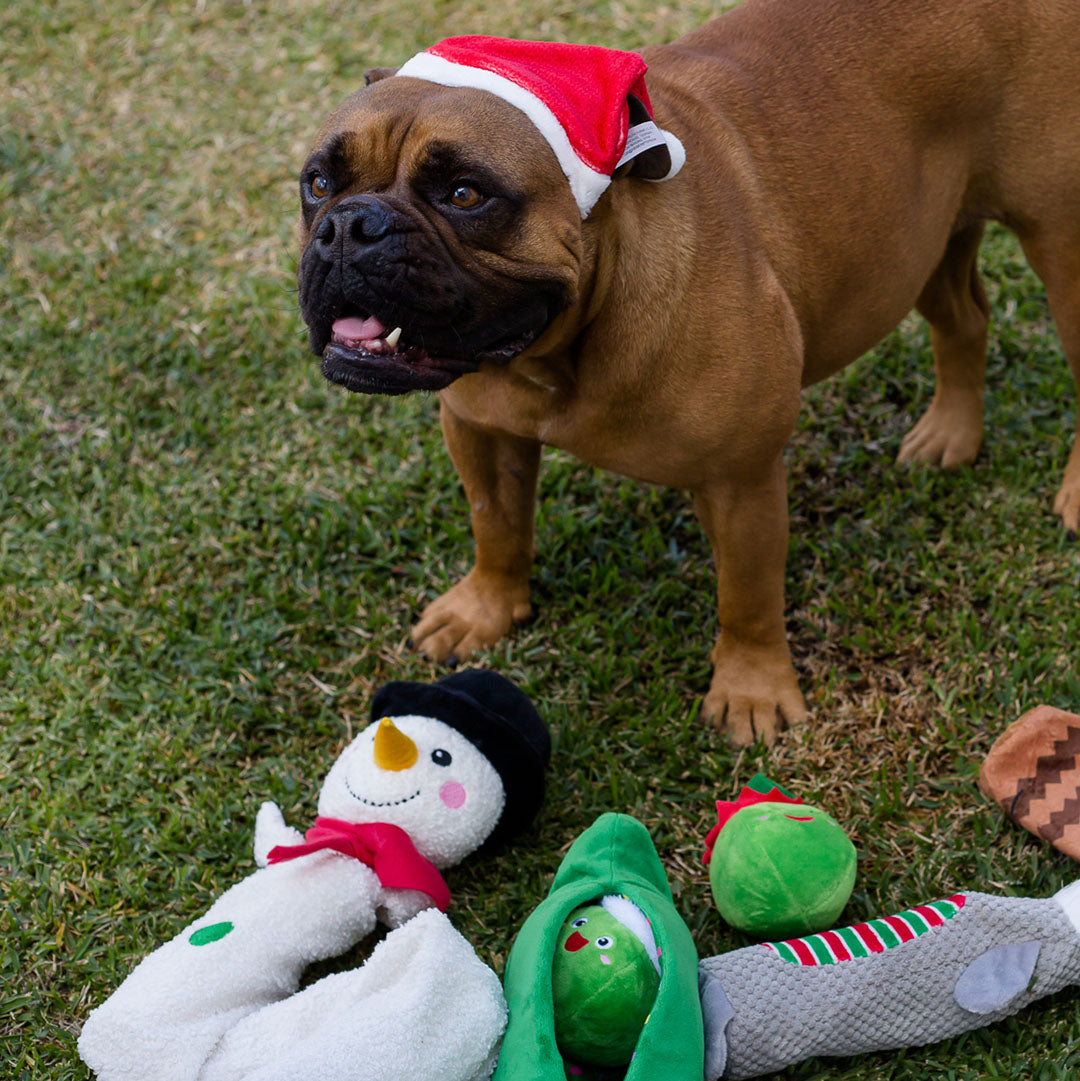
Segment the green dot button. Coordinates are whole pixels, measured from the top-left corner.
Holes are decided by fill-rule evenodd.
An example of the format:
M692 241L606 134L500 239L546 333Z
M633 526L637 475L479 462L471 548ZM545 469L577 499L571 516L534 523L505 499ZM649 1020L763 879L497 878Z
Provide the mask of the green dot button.
M224 921L198 929L191 934L189 941L192 945L198 946L205 945L220 940L233 930L232 922Z

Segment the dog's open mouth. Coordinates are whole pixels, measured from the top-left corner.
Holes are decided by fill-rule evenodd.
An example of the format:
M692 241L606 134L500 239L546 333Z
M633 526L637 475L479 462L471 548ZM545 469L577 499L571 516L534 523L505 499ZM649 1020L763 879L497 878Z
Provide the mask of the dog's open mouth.
M340 317L332 323L330 340L322 353L322 372L327 379L353 392L376 394L399 394L417 390L439 391L461 375L477 370L479 364L473 360L432 356L422 347L403 340L401 327L389 329L375 316L353 316Z

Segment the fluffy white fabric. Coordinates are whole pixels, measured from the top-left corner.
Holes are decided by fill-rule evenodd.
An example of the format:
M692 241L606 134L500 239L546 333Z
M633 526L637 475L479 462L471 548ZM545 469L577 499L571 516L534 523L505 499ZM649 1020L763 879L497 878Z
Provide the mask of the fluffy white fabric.
M377 909L385 893L372 870L359 862L329 851L260 869L225 892L201 918L143 960L112 995L88 1017L79 1041L79 1052L101 1081L192 1081L224 1033L246 1015L295 992L305 968L315 961L339 955L374 929ZM202 941L216 931L220 937Z
M259 869L220 896L203 917L142 961L107 1001L90 1014L79 1040L79 1052L101 1081L200 1081L211 1068L214 1078L394 1080L473 1081L480 1077L503 1029L502 998L498 980L438 911L416 915L433 901L419 890L385 887L367 864L333 851L319 851L267 866L267 854L277 844L294 844L303 838L270 802L257 813L254 847ZM506 800L501 778L489 761L455 729L431 717L397 718L401 731L414 742L416 756L412 766L380 768L373 759L376 723L358 735L330 770L320 794L320 814L357 823L385 821L408 830L419 853L442 867L458 861L482 843L497 823ZM343 954L373 930L377 921L404 933L392 932L361 969L329 977L296 994L304 971L311 963Z
M476 747L452 727L436 719L417 715L393 716L393 724L416 745L417 759L409 769L385 770L375 765L373 749L379 723L372 724L359 734L334 763L323 784L318 802L318 814L357 823L389 822L408 831L419 853L441 868L457 863L478 847L491 834L505 806L505 790L498 772Z
M293 995L290 987L276 987L272 971L260 987L243 949L216 953L218 965L205 963L235 932L203 948L190 945L190 929L147 958L112 997L89 1017L79 1042L80 1053L102 1081L308 1081L315 1076L322 1081L484 1081L492 1071L507 1018L499 979L438 909L428 909L390 933L360 968L328 976ZM198 925L208 927L212 910Z
M482 1081L491 1074L507 1015L499 980L439 910L429 909L386 936L362 967L323 978L301 992L249 1016L229 1030L199 1076L199 1081L421 1081Z
M599 904L632 933L640 941L646 952L658 975L662 973L657 951L657 946L650 922L640 908L623 895L604 895Z

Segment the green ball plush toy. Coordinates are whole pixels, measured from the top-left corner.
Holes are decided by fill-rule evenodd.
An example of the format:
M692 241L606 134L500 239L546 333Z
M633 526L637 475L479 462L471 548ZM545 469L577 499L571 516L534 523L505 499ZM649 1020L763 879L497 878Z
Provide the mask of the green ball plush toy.
M733 927L755 937L778 939L818 932L833 926L850 896L855 880L856 849L834 818L819 808L808 806L759 774L744 788L737 801L717 801L719 820L706 839L705 861L708 866L713 896L723 919Z
M604 896L599 902L574 909L560 928L552 969L552 982L555 1036L563 1057L589 1066L604 1067L626 1066L632 1058L639 1036L655 1000L660 978L656 944L647 919L638 907L621 895Z

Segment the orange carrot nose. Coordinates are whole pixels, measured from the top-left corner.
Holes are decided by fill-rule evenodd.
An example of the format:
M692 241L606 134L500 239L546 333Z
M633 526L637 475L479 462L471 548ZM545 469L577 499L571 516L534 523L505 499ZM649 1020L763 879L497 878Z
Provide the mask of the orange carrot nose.
M409 768L417 761L418 755L417 747L410 738L394 725L390 718L384 716L379 723L374 740L374 761L378 768L389 771L401 771Z

